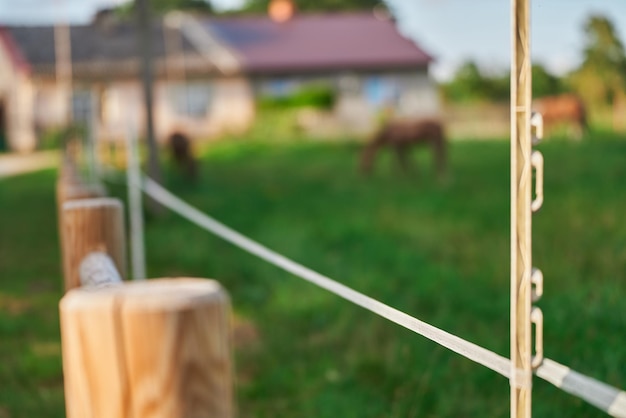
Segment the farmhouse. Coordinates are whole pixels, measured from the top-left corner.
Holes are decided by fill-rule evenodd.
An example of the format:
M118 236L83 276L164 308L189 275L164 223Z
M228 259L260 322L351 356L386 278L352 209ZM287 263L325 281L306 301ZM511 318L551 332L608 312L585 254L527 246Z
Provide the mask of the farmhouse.
M155 79L154 90L155 131L160 141L175 129L184 129L192 136L207 137L230 131L244 131L255 118L255 98L261 96L286 96L309 84L329 86L337 96L332 114L348 126L364 128L382 106L390 107L402 115L434 114L438 111L437 93L427 71L433 58L413 42L402 36L391 19L368 12L334 14L300 14L229 17L200 17L173 13L153 25L152 37ZM90 25L69 26L65 49L61 41L64 33L55 27L3 27L0 33L0 145L19 152L38 148L38 138L48 130L65 126L69 122L90 123L100 140L119 140L131 129L142 130L144 117L136 30L132 22L123 21L108 13L99 13Z

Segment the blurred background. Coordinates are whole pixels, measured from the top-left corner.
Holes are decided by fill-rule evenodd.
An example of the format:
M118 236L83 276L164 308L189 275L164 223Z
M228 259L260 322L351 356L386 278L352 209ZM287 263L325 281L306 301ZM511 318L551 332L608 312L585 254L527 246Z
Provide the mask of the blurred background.
M55 192L59 152L68 146L80 157L85 175L95 180L102 173L111 195L125 199L126 138L140 138L145 170L186 201L279 252L390 305L509 357L509 189L510 1L447 0L0 0L0 359L0 417L64 416L63 383L57 304L62 295ZM487 370L245 254L174 215L146 205L146 246L149 277L215 277L230 293L233 300L238 409L243 417L285 416L318 417L507 416L509 382ZM532 1L533 107L544 114L545 205L533 220L534 264L544 270L546 292L540 303L545 316L545 355L622 389L626 384L626 236L624 183L626 169L626 2L614 0L536 0ZM594 408L537 380L534 389L534 416L603 416ZM421 127L425 119L443 128L443 154ZM360 172L366 155L372 160L371 174Z
M150 51L150 81L153 92L154 134L161 143L183 123L188 134L201 140L249 131L259 119L269 118L285 130L272 132L272 136L290 136L286 130L313 137L367 136L378 126L381 109L393 109L395 116L438 116L444 119L453 138L500 138L508 136L509 4L490 0L470 8L458 1L396 1L274 2L274 15L269 1L215 0L212 4L201 0L147 2L145 10L128 1L30 1L16 3L7 1L0 3L4 46L0 109L1 122L0 149L25 151L55 146L64 127L92 119L99 146L117 142L129 125L147 135L142 95L140 50ZM590 123L612 130L623 130L624 90L623 26L626 6L612 1L578 1L574 4L541 0L533 3L534 97L551 96L569 92L578 94L589 108ZM143 23L139 18L144 14L151 16ZM139 37L146 30L150 36Z

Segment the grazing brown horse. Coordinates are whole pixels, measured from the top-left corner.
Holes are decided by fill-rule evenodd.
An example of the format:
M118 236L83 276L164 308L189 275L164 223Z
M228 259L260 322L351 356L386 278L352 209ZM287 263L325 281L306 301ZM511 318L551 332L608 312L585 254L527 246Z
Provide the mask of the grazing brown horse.
M424 145L429 146L432 150L435 161L435 168L440 179L444 174L446 162L446 140L443 127L440 121L433 119L419 119L415 120L391 121L386 123L377 133L363 151L361 158L361 168L364 173L369 173L372 169L373 163L377 153L382 147L390 147L394 149L402 169L407 170L409 166L409 151L415 146Z
M585 105L579 97L573 94L564 94L564 95L544 97L533 102L533 110L542 114L544 126L547 131L559 124L567 124L574 132L575 138L581 139L587 127L587 117Z
M168 147L175 163L179 170L183 171L189 180L194 181L197 179L197 163L193 155L190 139L187 136L180 132L173 132L168 139Z

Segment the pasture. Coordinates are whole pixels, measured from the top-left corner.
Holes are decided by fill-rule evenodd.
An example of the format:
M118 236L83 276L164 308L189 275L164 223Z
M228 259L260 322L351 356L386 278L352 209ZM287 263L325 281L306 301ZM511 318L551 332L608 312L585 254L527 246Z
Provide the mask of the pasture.
M428 153L419 154L420 174L401 175L389 153L382 154L373 175L366 179L357 173L360 144L307 142L270 144L248 141L214 143L204 150L198 184L189 185L175 172L167 171L165 184L184 199L237 230L303 264L408 313L508 357L509 340L509 142L457 142L450 145L450 172L444 185L434 182ZM428 341L268 265L206 233L171 213L160 219L147 219L146 232L148 277L181 276L217 278L231 294L234 311L238 408L241 417L441 417L508 416L510 387L505 379ZM547 142L539 147L545 155L545 204L534 217L534 265L544 270L545 294L538 304L544 310L545 354L581 372L621 388L626 387L626 219L626 137L594 135L579 143ZM54 171L0 180L0 357L0 417L64 416L57 305L61 287L54 201ZM535 378L533 409L535 417L574 416L603 416L599 411ZM126 190L122 184L110 184L111 193L124 197Z

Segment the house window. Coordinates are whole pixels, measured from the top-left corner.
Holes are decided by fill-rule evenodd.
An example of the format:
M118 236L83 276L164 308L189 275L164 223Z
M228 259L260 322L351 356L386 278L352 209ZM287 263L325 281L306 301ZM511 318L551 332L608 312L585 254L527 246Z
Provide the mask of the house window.
M274 98L291 96L291 94L295 93L299 86L297 82L293 80L283 79L272 79L274 80L269 80L263 83L261 90L262 90L263 95Z
M189 83L170 86L168 90L168 100L170 105L177 115L195 118L204 118L208 111L211 100L212 90L210 84L205 82L193 82Z
M389 77L377 76L369 76L364 80L363 89L367 102L376 107L381 107L387 105L396 105L400 95L399 85L395 79Z

